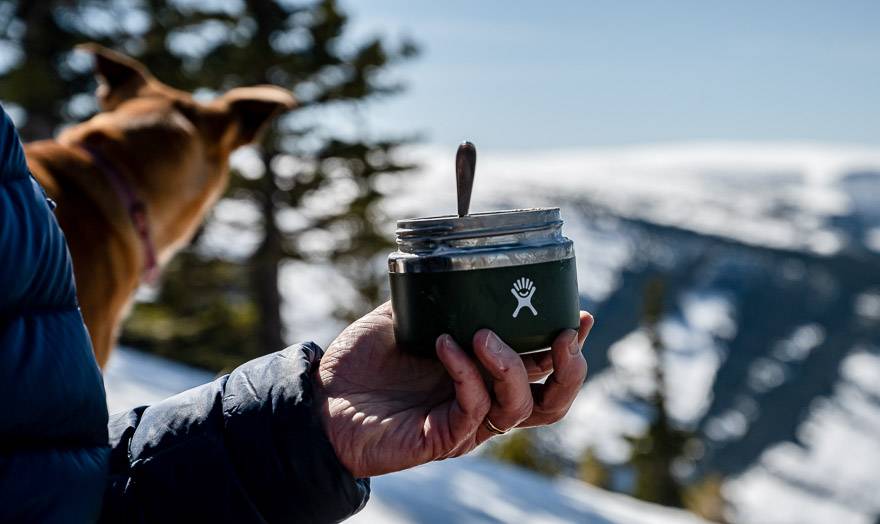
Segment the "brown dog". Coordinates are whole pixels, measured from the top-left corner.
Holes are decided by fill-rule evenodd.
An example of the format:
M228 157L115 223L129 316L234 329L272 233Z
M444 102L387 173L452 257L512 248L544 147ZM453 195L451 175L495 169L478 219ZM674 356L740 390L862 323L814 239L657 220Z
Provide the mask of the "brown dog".
M188 94L159 83L138 61L92 44L86 49L94 53L99 86L97 94L103 112L85 122L63 131L56 139L26 144L25 150L30 170L58 205L55 213L70 246L82 314L90 333L98 363L103 367L115 342L119 326L144 275L154 271L190 239L206 212L224 191L228 180L228 158L233 149L256 140L267 123L277 114L294 106L294 98L288 91L272 86L237 88L208 103L199 103Z

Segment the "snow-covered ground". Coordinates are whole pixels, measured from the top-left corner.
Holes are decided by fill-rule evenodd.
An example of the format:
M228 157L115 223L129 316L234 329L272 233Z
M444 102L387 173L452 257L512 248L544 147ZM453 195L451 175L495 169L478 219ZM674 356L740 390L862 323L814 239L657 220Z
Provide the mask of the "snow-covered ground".
M365 509L349 522L385 524L497 523L550 524L576 523L584 524L697 524L703 521L688 513L642 502L626 496L607 492L573 480L551 481L537 475L478 457L468 457L439 462L373 479L371 500ZM156 357L121 348L113 353L104 374L110 412L115 412L153 402L213 379L213 374Z
M125 348L119 348L112 353L103 373L107 395L108 411L112 414L139 406L152 404L170 396L214 379L214 375L205 370L169 361L159 357Z
M410 470L373 479L374 498L365 510L350 522L399 524L412 523L438 524L455 523L488 523L561 524L565 523L694 524L706 522L689 513L642 502L625 495L608 492L571 479L550 481L533 473L481 458L471 456L433 463Z

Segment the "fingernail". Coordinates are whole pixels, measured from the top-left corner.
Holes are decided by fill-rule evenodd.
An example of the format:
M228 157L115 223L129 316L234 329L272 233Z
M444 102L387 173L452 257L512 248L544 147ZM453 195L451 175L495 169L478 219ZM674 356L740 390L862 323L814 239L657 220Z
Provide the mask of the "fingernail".
M448 348L449 340L447 340L451 337L447 334L443 334L438 337L436 341L436 345L437 349L444 349L444 350Z
M494 353L500 354L502 350L502 342L494 332L489 332L486 343L489 350Z
M577 339L578 332L574 330L568 330L567 334L569 338L568 345L569 352L573 355L577 355L581 350L581 349L578 343L578 337Z
M506 371L507 369L504 358L502 356L503 344L499 337L495 333L490 331L486 340L486 346L488 350L494 357L497 368L502 371Z

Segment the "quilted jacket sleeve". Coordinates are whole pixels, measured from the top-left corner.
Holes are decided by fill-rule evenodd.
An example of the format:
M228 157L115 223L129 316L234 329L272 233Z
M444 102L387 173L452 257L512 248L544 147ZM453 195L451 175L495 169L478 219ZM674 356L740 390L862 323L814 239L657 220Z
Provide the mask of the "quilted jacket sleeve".
M107 443L107 409L102 379L76 301L72 267L64 237L51 211L51 204L29 172L17 134L11 121L0 106L0 398L3 402L0 418L0 522L78 523L95 521L100 509L109 450Z
M313 410L309 371L322 352L315 344L306 343L248 362L228 375L155 404L111 417L109 428L111 445L110 476L104 502L103 522L331 522L343 520L362 508L369 496L369 479L354 479L339 462Z

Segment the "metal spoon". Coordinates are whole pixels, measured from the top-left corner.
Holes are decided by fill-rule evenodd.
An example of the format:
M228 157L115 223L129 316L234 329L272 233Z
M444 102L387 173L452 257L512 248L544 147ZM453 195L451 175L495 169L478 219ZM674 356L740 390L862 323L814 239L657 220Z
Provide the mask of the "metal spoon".
M458 216L461 217L468 215L473 185L476 162L476 149L473 143L465 140L458 148L456 156L456 174L458 209Z

